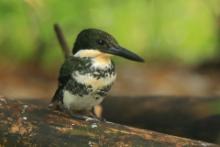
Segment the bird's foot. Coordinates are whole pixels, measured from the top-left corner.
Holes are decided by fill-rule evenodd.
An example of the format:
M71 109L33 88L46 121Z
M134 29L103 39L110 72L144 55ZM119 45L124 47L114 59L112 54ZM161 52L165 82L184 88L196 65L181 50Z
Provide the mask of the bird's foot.
M89 117L85 120L88 121L93 121L106 122L106 118L105 120L102 116L101 118L97 117Z
M74 119L87 121L90 122L103 122L107 121L105 119L101 117L97 117L96 114L91 111L78 111L80 112L71 111L65 108L61 105L58 103L51 103L48 105L48 109L55 111L62 114L66 114L70 116Z
M85 112L82 114L83 113L79 114L75 113L70 113L70 114L72 118L86 121L91 122L100 122L105 121L105 119L97 117L97 116L90 112Z
M86 121L91 122L96 122L100 121L98 118L85 115L75 114L71 114L71 117L74 119Z

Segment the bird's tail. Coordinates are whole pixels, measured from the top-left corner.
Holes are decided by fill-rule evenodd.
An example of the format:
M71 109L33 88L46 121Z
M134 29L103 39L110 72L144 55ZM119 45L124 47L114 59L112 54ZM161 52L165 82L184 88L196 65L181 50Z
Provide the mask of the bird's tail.
M48 108L53 109L57 109L55 110L59 109L60 102L61 104L63 102L62 97L62 90L59 88L58 88L55 93L54 96L53 96L51 101L49 105L48 104Z

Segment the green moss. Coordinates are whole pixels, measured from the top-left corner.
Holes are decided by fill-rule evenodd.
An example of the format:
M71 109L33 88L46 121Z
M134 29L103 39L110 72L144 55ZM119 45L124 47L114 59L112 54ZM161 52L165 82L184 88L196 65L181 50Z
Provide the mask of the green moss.
M62 25L69 44L72 47L76 34L84 28L93 27L105 30L114 35L119 42L124 46L146 57L150 60L161 58L162 59L179 59L186 63L197 63L201 61L214 56L217 51L217 34L216 21L209 6L213 7L214 10L219 11L219 2L212 0L210 2L196 1L173 0L168 2L162 0L154 1L138 0L140 1L128 0L124 0L119 2L95 0L89 1L84 0L78 1L64 1L52 0L29 3L27 1L5 0L0 1L0 42L1 56L12 57L17 60L28 60L35 57L39 44L43 41L45 45L42 48L47 51L43 52L43 60L39 62L51 64L60 57L60 50L53 31L53 23L58 22Z

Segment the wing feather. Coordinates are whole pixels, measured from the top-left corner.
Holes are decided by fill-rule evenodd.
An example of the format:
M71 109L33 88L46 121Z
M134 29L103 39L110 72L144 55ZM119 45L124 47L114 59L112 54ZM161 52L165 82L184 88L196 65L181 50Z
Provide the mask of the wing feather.
M62 66L61 66L59 74L58 83L59 81L58 87L53 97L52 102L57 101L61 101L62 103L63 94L63 90L69 80L70 80L72 72L77 69L77 67L81 64L81 60L80 59L76 57L71 56L67 58Z

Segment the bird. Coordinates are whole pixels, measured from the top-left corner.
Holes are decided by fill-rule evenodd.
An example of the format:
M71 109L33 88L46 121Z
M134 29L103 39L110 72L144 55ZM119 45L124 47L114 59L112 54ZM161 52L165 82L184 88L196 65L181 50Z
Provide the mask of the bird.
M99 29L92 28L88 28L83 30L77 35L76 40L73 46L72 52L65 60L60 69L58 81L58 87L52 99L51 104L53 104L60 109L64 110L78 118L86 118L82 116L96 117L92 111L96 105L99 105L107 95L116 79L115 65L111 58L114 55L122 57L131 60L139 62L144 62L144 59L136 54L121 46L112 35L106 32ZM77 115L78 113L84 114L86 115Z

